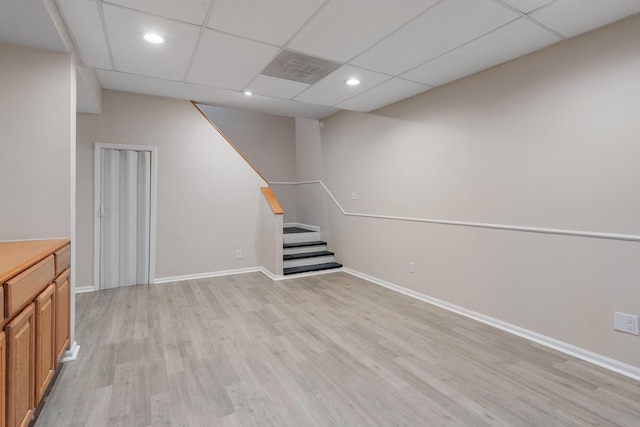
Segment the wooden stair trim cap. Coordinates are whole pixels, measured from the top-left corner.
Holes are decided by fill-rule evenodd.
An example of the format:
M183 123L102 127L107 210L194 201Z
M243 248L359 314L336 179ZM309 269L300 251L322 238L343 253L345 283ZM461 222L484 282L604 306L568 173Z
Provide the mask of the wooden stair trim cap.
M269 187L261 187L261 190L275 215L282 215L284 212L272 191Z

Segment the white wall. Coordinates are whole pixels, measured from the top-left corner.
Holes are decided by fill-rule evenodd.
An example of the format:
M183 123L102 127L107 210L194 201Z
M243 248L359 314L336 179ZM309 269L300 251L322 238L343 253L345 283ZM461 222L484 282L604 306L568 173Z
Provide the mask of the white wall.
M266 198L263 198L261 202L261 234L260 232L261 247L259 253L259 264L275 276L281 276L283 273L283 234L282 230L283 226L283 215L278 214L274 214L272 209Z
M285 181L295 179L296 168L295 145L295 123L294 118L206 105L200 105L200 108L207 116L268 181Z
M296 118L296 181L300 182L324 180L322 153L322 146L320 132L322 123L316 120L301 118ZM304 184L295 187L296 195L296 222L320 227L320 238L328 242L329 247L331 247L331 232L327 212L327 199L324 188L318 184Z
M93 286L93 166L94 146L95 142L157 146L158 150L157 183L156 263L155 278L164 278L254 267L258 265L259 241L257 231L260 219L261 187L266 184L210 124L190 102L121 92L103 91L103 114L78 114L77 172L78 286ZM243 259L235 259L236 249L243 249Z
M268 182L296 181L296 149L295 118L262 113L245 111L214 106L200 105L201 109L207 116ZM272 191L285 211L284 222L296 222L296 204L295 189L278 186L273 186Z
M321 132L324 173L327 185L347 211L398 216L640 235L639 159L640 63L637 42L640 38L640 16L436 89L372 114L342 112L327 119ZM373 219L345 217L330 207L332 242L341 261L349 268L635 366L640 368L640 337L612 331L612 311L640 314L640 243ZM349 200L350 191L359 191L360 200ZM408 273L408 261L415 262L415 274Z
M71 88L73 75L70 55L49 52L3 44L0 45L0 240L13 240L70 237L71 221L71 186L72 112L75 102Z

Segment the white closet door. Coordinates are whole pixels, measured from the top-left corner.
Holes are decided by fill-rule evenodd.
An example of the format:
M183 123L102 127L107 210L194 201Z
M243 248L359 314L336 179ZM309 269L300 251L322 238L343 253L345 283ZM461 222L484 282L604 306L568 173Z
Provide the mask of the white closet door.
M149 284L150 246L150 212L151 190L151 153L147 151L100 149L101 173L101 233L100 256L100 289L107 289L138 284Z

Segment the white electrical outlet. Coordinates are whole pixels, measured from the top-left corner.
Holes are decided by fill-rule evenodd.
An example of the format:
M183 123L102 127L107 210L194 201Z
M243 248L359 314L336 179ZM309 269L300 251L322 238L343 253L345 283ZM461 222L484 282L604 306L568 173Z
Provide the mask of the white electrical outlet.
M241 249L237 249L236 252L236 259L241 259L242 257L242 251Z
M358 192L351 192L351 199L354 200L358 200L359 196Z
M640 330L637 315L632 315L618 312L614 312L614 330L636 335L640 335Z
M411 273L415 273L415 267L414 262L409 262L409 272Z

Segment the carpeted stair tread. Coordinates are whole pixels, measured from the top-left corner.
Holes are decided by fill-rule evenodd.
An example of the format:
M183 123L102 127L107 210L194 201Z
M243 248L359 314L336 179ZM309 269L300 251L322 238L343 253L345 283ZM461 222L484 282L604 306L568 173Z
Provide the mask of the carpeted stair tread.
M327 243L323 241L309 241L307 242L287 243L283 243L283 248L293 248L309 246L317 246L324 245Z
M283 255L283 259L284 261L296 259L300 259L316 257L325 256L330 256L334 255L334 253L329 251L318 251L314 252L307 252L295 254Z
M285 268L283 270L284 275L296 274L308 272L325 270L332 269L341 268L343 265L335 262L326 263L311 265L301 266Z

